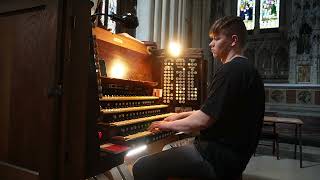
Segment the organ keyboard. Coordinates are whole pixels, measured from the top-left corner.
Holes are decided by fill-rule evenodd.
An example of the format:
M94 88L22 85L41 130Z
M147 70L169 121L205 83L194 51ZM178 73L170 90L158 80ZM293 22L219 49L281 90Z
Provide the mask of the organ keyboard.
M149 96L136 96L138 97L131 96L127 97L123 96L116 97L112 96L110 97L106 96L105 98L100 98L101 104L101 117L98 122L100 129L100 140L105 141L112 142L120 144L125 144L129 145L142 139L140 142L144 142L149 143L156 139L152 138L146 139L150 136L154 137L155 136L164 137L164 134L170 135L173 133L167 133L153 134L147 130L148 126L154 121L163 119L171 115L173 113L166 113L168 105L159 104L154 100L159 100L159 97ZM105 104L106 101L109 104Z
M132 107L124 108L120 108L104 109L103 108L102 113L106 115L108 114L121 113L127 113L137 111L153 110L156 109L165 108L169 106L167 105L151 105L149 106ZM150 112L155 112L153 111L147 111ZM123 103L126 104L128 103Z
M157 115L154 116L141 118L128 120L127 121L123 121L110 123L111 126L121 126L133 124L141 122L145 122L149 121L160 120L165 118L173 114L174 113L169 113L165 114Z

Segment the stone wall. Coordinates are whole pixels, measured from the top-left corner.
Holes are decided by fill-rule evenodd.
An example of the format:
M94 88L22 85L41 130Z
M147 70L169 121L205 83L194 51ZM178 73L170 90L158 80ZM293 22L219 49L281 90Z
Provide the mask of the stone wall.
M265 84L265 92L266 102L265 106L266 110L266 113L271 112L277 112L278 116L285 117L290 117L297 118L301 119L304 123L302 130L303 145L316 146L320 146L320 85L314 85L284 84ZM282 142L294 143L294 132L295 128L294 125L282 124L278 124L277 127L280 138Z

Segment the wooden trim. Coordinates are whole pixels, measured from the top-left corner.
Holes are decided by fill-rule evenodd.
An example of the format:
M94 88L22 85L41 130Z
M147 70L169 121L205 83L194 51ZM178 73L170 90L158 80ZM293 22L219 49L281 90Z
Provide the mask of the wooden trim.
M135 107L121 108L105 109L104 108L101 112L105 115L110 114L121 113L130 112L139 111L150 110L163 108L167 108L169 106L167 105L151 105L149 106L143 106Z
M171 115L175 114L173 113L166 113L168 114L163 114L147 117L140 118L127 120L123 121L115 122L108 124L111 126L125 126L133 124L137 124L138 123L152 121L156 120L163 119L170 116ZM106 123L102 123L100 124L104 124Z
M92 29L93 33L96 37L96 39L97 39L113 44L117 46L123 47L137 52L148 55L149 53L146 46L142 43L144 42L139 42L138 40L131 37L127 34L121 33L123 34L114 34L108 31L98 27L96 27Z
M296 118L292 118L278 117L268 116L264 116L264 122L271 122L278 123L293 124L303 125L304 124L302 120Z
M11 13L19 11L24 11L30 9L37 9L40 7L45 7L46 3L44 0L23 0L25 1L17 0L5 0L5 2L2 2L0 8L0 15L4 15L8 13Z
M27 169L10 164L0 161L0 175L1 179L16 179L33 180L39 180L39 174L38 172Z
M103 101L131 101L142 100L140 101L145 100L155 100L159 99L159 97L153 96L113 96L115 97L111 96L105 96L101 98L98 100Z
M100 77L100 78L102 85L103 86L107 84L119 84L124 85L122 84L129 85L138 85L138 84L142 86L145 86L154 87L158 85L158 82L148 81L135 80L121 79L112 78L104 77Z

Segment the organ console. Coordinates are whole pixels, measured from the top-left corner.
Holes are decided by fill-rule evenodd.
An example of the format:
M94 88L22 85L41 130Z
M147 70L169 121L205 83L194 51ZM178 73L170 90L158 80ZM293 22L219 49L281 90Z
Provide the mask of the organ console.
M156 141L174 136L174 132L162 132L154 134L147 130L148 126L154 121L162 120L170 115L179 108L186 108L189 110L198 109L204 94L201 90L204 86L202 82L205 82L204 74L205 65L200 51L192 52L196 56L191 56L187 53L182 57L175 59L166 57L165 52L160 50L154 50L150 53L150 48L144 43L137 40L126 34L115 34L98 27L93 27L92 32L93 36L92 41L93 53L96 69L97 80L99 115L97 119L90 122L92 127L95 129L96 135L91 137L88 144L96 147L89 147L91 150L88 158L92 160L90 165L91 169L87 176L93 176L110 169L123 163L126 152L131 148L141 144L151 144ZM199 80L203 77L203 81Z

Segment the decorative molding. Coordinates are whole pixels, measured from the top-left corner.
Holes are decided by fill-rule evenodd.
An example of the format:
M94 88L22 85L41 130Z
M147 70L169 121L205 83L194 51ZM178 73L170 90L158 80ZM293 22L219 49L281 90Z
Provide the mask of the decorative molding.
M266 108L267 111L278 111L285 112L290 114L303 115L317 114L320 116L320 84L309 85L311 84L265 84Z
M298 103L301 104L314 104L314 98L313 100L314 94L314 92L309 90L302 90L297 91L297 96L296 98Z

